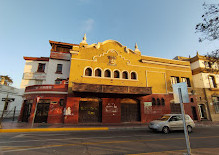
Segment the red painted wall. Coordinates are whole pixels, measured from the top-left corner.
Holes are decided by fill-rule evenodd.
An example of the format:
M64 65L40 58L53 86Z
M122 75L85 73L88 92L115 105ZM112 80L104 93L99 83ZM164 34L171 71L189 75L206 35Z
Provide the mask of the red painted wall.
M102 98L102 123L121 123L121 108L120 99L118 98Z
M67 97L66 108L65 110L70 112L65 112L64 121L65 124L76 124L78 123L79 109L79 105L80 97Z
M59 103L60 99L64 99L65 102L66 98L66 95L58 94L36 94L32 95L25 95L25 97L28 101L29 100L33 99L33 102L31 112L28 123L32 123L34 115L36 104L36 98L39 97L41 98L39 99L49 99L51 103L50 103L49 111L48 114L47 123L63 123L63 112L65 105L61 106ZM22 106L21 114L20 112L19 120L21 121L23 114L24 103ZM54 103L53 105L52 103L53 101Z
M146 96L145 96L141 98L141 121L142 123L149 122L156 119L160 118L163 114L167 114L171 113L171 111L170 104L173 99L173 95L171 94L154 94ZM192 103L185 103L184 105L185 113L191 116L192 119L194 119L193 117L192 110L192 106L194 106L196 107L196 111L198 118L198 120L200 120L200 116L199 116L197 104L195 95L190 95L189 97L194 99L194 102ZM153 97L154 98L156 99L159 98L161 100L163 97L165 101L165 106L161 105L156 105L152 106L152 111L148 111L148 112L144 110L144 102L151 102Z

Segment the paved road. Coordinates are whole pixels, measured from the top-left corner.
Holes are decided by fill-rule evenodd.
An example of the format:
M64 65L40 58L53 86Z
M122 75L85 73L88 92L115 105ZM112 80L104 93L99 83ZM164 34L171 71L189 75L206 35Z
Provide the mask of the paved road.
M82 155L111 154L136 154L147 153L152 154L155 152L167 151L176 150L182 150L186 149L185 145L184 132L174 132L166 135L161 133L152 132L146 128L145 130L131 130L109 131L87 131L75 132L53 132L47 133L43 132L31 133L0 133L0 154L10 155L34 155L59 154L63 155L76 154ZM201 127L194 129L194 132L190 136L191 146L194 151L200 148L210 149L213 148L219 148L219 127Z

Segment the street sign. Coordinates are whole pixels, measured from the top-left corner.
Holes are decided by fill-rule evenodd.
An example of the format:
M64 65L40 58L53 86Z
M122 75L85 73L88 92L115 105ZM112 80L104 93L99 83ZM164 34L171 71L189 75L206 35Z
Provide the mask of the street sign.
M172 85L173 89L174 101L176 103L180 103L179 92L179 88L181 89L182 101L182 103L188 103L190 102L189 99L187 85L187 83L186 82L183 82L175 84Z
M183 83L178 83L173 85L173 87L174 99L175 103L180 103L181 111L181 112L183 119L184 132L186 141L187 151L187 155L191 155L191 149L190 144L189 137L187 129L187 127L185 119L185 114L184 107L183 103L189 103L189 99L187 87L187 83L185 82L181 82Z
M2 98L2 101L6 101L6 99L7 99L8 102L11 102L15 100L15 98L7 98Z

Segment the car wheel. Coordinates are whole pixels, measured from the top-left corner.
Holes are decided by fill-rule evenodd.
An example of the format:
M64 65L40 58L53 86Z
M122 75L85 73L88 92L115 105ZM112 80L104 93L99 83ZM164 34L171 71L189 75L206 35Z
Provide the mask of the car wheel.
M193 132L192 131L192 128L189 124L187 127L188 134L189 133Z
M169 127L165 126L164 126L162 130L164 132L162 133L168 134L169 132Z

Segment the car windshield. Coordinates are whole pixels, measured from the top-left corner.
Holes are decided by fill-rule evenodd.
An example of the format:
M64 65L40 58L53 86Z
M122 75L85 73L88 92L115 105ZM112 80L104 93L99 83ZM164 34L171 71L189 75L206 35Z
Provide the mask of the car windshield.
M158 120L164 121L166 121L171 117L166 115L165 115L163 116Z

